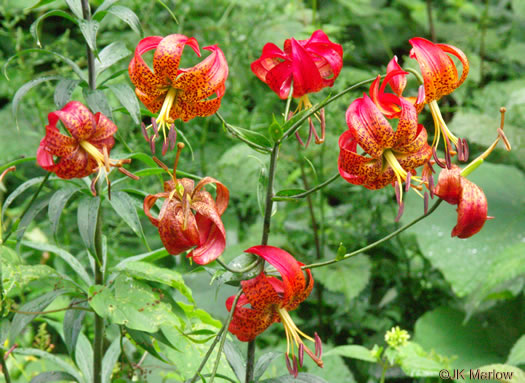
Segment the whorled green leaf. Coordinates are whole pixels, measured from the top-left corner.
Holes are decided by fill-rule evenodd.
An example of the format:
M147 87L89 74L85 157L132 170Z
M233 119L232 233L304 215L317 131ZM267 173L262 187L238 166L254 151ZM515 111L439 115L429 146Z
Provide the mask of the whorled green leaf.
M79 333L79 335L74 354L75 360L77 366L81 371L84 377L86 383L93 381L93 349L87 337L83 333Z
M100 112L113 121L112 110L106 96L104 92L99 89L93 90L86 88L82 90L84 97L88 106L94 114L95 113Z
M63 289L59 290L51 291L31 301L26 303L18 308L16 311L30 313L37 313L42 311L58 297L66 292L66 290ZM9 331L9 344L14 344L17 337L26 325L30 323L38 314L29 314L15 313Z
M230 366L239 380L239 381L243 381L246 375L246 363L244 358L241 353L238 349L235 344L227 339L224 345L223 351Z
M107 86L114 94L122 105L129 113L134 122L138 125L141 123L140 118L140 107L137 98L133 89L128 85L124 83L120 83L116 84L112 84Z
M131 197L126 193L122 191L117 191L112 193L111 200L109 201L114 210L133 231L137 236L143 240L145 244L147 244L147 240L145 236L136 210L133 204Z
M58 76L44 76L32 80L26 83L19 88L15 94L12 100L12 112L15 118L15 122L18 127L18 112L20 104L21 99L33 88L38 85L44 82L54 80L58 80L61 78ZM6 65L7 67L7 62Z
M80 332L82 328L84 318L86 314L86 311L80 310L67 310L64 316L63 326L63 330L64 342L66 345L69 355L74 356L76 349L76 345L78 338ZM80 305L77 307L84 307L84 305Z
M163 302L159 292L155 291L152 287L125 274L120 274L110 286L95 285L90 287L89 292L89 304L97 314L103 317L112 323L117 324L124 325L128 328L151 333L157 332L162 325L177 326L179 321L176 315L172 312L169 304Z
M48 372L43 372L31 379L30 383L40 383L61 381L77 381L75 377L67 372L61 371L46 371Z
M43 243L39 243L27 241L23 241L22 244L23 245L37 250L50 252L55 254L64 260L79 276L87 287L93 284L92 280L81 263L73 255L66 251L56 246L48 244Z
M143 33L139 18L130 8L124 6L118 5L114 5L107 10L107 12L117 17L129 25L132 30L136 33L142 37Z
M77 214L77 221L79 232L86 248L94 252L95 251L94 242L95 233L100 205L100 196L95 197L89 197L82 199L79 203Z
M71 95L80 82L79 80L72 79L62 78L58 83L55 89L54 98L54 102L58 109L62 109L71 99Z
M41 47L40 37L39 39L38 31L42 22L49 17L60 17L68 20L72 22L76 25L78 25L79 20L68 13L61 10L51 10L40 16L31 24L30 28L30 32L35 40L38 46Z
M6 198L2 207L2 218L3 218L7 209L18 196L19 196L33 185L41 183L44 178L45 177L37 177L28 180L20 185Z
M101 73L108 68L119 61L129 56L132 52L126 48L125 44L121 41L117 41L108 45L102 49L99 53L98 57L95 61L95 72L97 77Z
M84 382L80 373L72 364L67 362L61 358L56 355L38 349L30 348L16 348L13 352L18 355L33 356L40 358L46 359L52 362L63 369L67 373L74 377L77 382Z
M83 17L82 5L81 0L65 0L68 6L73 13L77 18L82 19Z
M43 49L29 48L31 49L26 49L19 52L9 58L5 63L3 67L3 71L6 78L8 79L7 73L7 69L11 61L17 57L23 54L28 53L45 53L53 55L61 60L65 63L69 65L72 69L79 77L83 81L87 82L87 78L85 74L79 66L74 62L70 59L60 54L49 50Z
M52 232L56 236L62 212L65 206L69 200L78 189L70 187L66 187L58 190L54 193L49 202L48 209L48 216L51 223Z
M119 357L121 353L120 340L120 335L114 339L109 347L105 353L102 363L102 383L110 383L112 374Z
M181 275L177 272L166 268L162 268L146 262L134 261L136 262L129 262L121 266L118 270L123 271L138 279L147 280L167 285L179 290L190 302L194 302L192 295L191 289L187 287Z

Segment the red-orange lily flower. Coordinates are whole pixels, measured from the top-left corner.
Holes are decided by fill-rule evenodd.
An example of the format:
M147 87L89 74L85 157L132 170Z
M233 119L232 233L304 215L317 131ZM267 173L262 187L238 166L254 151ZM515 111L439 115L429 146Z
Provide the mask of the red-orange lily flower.
M450 94L464 82L469 72L469 63L465 54L459 49L451 45L443 44L436 44L420 37L409 39L409 43L413 46L410 52L410 57L414 59L418 62L423 77L425 97L425 103L429 105L433 118L436 130L432 147L437 147L441 134L445 142L445 157L448 169L451 165L450 160L451 144L456 146L458 153L458 158L463 161L467 160L463 154L467 149L465 140L458 139L448 128L441 114L437 101L443 96ZM459 59L462 65L462 71L461 76L458 76L458 71L454 62L447 54L451 54Z
M176 255L195 247L187 256L197 263L203 265L211 262L221 255L225 248L226 242L226 233L221 218L228 205L229 199L229 191L222 183L210 177L205 177L195 186L193 180L187 178L175 179L175 169L173 170L172 179L164 183L164 192L147 196L144 201L144 211L152 223L158 228L161 239L167 251L172 255ZM158 218L152 217L150 209L160 197L165 199L159 214ZM204 186L213 182L216 186L216 199L212 197L210 193L204 190ZM179 151L177 159L183 144L179 142Z
M135 92L144 105L153 113L159 113L156 123L162 132L166 144L166 130L169 130L176 119L180 119L186 122L198 116L205 117L213 114L218 110L225 91L225 84L228 74L228 66L222 50L216 45L202 48L211 52L209 56L198 64L190 68L178 68L185 45L190 46L197 55L201 56L199 46L196 40L179 34L173 34L165 37L159 36L153 36L142 39L136 47L134 56L131 61L128 69L131 80L136 87ZM153 60L153 71L148 67L141 55L155 48ZM157 137L158 133L156 130L152 139Z
M125 173L121 166L130 160L115 161L109 158L109 154L115 142L113 136L117 130L117 126L108 118L100 112L93 115L88 108L78 101L71 101L60 110L48 114L49 125L46 126L46 134L40 143L37 153L37 163L47 171L55 173L58 177L66 179L86 177L98 169L100 173L94 181L98 178L103 170L109 173L110 167L116 167ZM62 134L56 126L60 119L65 128L69 132L69 136Z
M461 175L461 169L453 164L451 169L443 169L439 176L438 183L434 190L434 194L452 205L458 205L457 212L458 212L457 225L452 229L451 237L457 236L459 238L467 238L477 233L481 230L487 219L487 212L488 210L486 197L482 189Z
M418 167L427 163L433 153L427 142L427 134L425 128L417 122L417 115L415 107L408 101L400 96L397 100L400 114L396 131L369 97L365 94L363 98L355 99L347 110L346 119L349 129L341 135L339 140L340 152L338 164L340 175L350 183L364 186L369 189L378 189L390 184L397 183L396 191L400 205L402 207L402 182L406 182L406 189L420 186L412 185L412 181L424 182L414 176ZM358 154L358 145L369 156Z
M297 362L302 366L304 351L322 368L323 364L321 358L322 348L320 339L316 333L313 339L297 328L288 311L295 310L309 295L313 288L314 282L310 269L306 270L307 277L306 279L301 267L305 265L298 261L290 254L282 249L271 246L255 246L245 251L259 256L275 267L281 276L281 279L267 275L263 272L253 279L247 280L241 282L243 292L238 300L229 329L241 341L248 342L253 340L275 322L281 322L285 329L287 340L286 360L289 371L296 376L298 372ZM315 354L304 343L302 337L315 343ZM231 312L235 296L230 296L226 302L227 309ZM298 360L295 355L296 346L298 350ZM288 360L291 353L292 363Z

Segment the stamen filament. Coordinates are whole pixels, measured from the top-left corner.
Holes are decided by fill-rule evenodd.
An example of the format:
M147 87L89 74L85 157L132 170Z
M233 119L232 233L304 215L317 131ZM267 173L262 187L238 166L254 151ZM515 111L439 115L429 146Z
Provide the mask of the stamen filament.
M164 138L164 142L168 141L167 140L166 131L167 128L169 130L171 125L173 121L170 117L170 112L173 105L177 98L178 90L170 87L166 96L163 103L162 107L156 120L156 122L161 130Z
M444 136L448 137L449 140L456 146L458 142L458 139L448 128L443 118L436 100L433 100L429 105L436 129L436 135L439 130L442 130ZM438 142L439 144L439 137Z

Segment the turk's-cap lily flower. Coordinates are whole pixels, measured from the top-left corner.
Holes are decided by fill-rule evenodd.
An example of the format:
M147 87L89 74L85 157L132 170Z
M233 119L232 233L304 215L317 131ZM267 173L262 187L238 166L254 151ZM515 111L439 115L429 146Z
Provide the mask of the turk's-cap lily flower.
M282 99L287 99L293 87L293 98L299 98L297 111L313 107L307 94L317 92L326 87L332 87L341 70L343 63L343 51L341 45L331 42L326 34L321 30L316 30L308 40L287 39L284 43L284 52L273 43L268 43L263 47L262 56L251 64L252 71L259 79L265 83ZM306 146L314 134L317 145L325 141L325 130L324 109L319 113L314 114L321 126L321 136L318 135L311 118L309 118L309 135ZM301 145L305 146L297 131L296 136ZM286 118L291 118L291 114Z
M293 80L293 97L298 98L310 93L315 93L326 87L331 87L341 71L343 51L341 45L331 42L326 34L320 30L316 30L308 40L297 40L293 38L284 41L284 52L273 43L268 43L263 47L262 56L251 64L252 71L259 79L265 83L282 99L287 99Z
M241 282L243 292L237 302L229 330L241 341L248 342L253 340L275 322L281 322L285 329L287 341L286 361L289 372L297 377L298 371L298 365L302 366L305 351L321 368L323 364L321 359L322 349L321 341L316 333L313 339L297 328L288 311L295 310L309 295L313 288L314 282L310 269L306 270L306 278L301 268L304 265L287 252L279 248L261 245L252 247L244 252L260 256L277 270L280 275L281 279L262 272L255 278ZM303 339L309 340L315 344L315 352L313 352L304 344ZM235 296L227 298L226 305L227 309L231 312ZM298 353L297 358L295 352L296 347Z
M397 129L395 131L388 121L371 99L366 94L361 98L354 100L347 110L346 119L349 129L341 135L339 140L340 152L338 164L340 175L350 183L363 186L369 189L380 189L389 184L394 184L399 205L402 209L402 183L405 182L405 190L412 188L419 189L424 181L415 175L416 169L428 162L432 155L432 151L427 142L427 134L425 128L417 122L417 115L415 107L408 101L400 96L397 100L400 113ZM359 154L361 148L367 155Z
M166 249L170 254L175 255L194 248L187 256L195 262L202 265L210 263L220 256L225 249L226 241L226 233L221 218L228 205L229 199L229 191L222 183L210 177L205 177L195 185L193 180L186 178L178 179L174 177L176 169L174 170L172 179L164 183L164 192L146 196L144 203L144 211L152 223L158 228L161 239ZM151 208L160 197L165 199L157 219L150 213ZM216 198L214 199L209 192L205 190L204 186L213 182L216 186Z
M487 218L487 213L488 209L486 196L480 187L461 175L461 169L454 165L449 169L442 169L438 179L438 182L433 193L450 204L459 206L457 208L458 217L456 226L452 229L451 237L457 236L459 238L467 238L472 236L480 231L484 225Z
M425 103L429 105L434 122L435 128L434 140L432 145L435 149L439 145L440 136L443 136L445 148L445 160L447 168L451 168L451 162L450 157L452 153L452 144L456 147L459 161L466 161L469 159L463 154L468 150L466 141L455 136L448 128L441 114L437 101L442 97L451 93L465 81L469 72L469 63L465 54L459 49L451 45L443 44L436 44L423 38L417 37L408 40L412 47L410 53L410 57L416 60L419 65L423 79ZM450 54L458 58L462 65L462 73L458 77L458 70L453 60L448 54Z
M89 109L78 101L71 101L60 110L48 114L49 123L46 127L46 134L40 143L37 153L37 163L44 169L55 174L62 179L83 178L99 170L97 177L93 180L92 187L103 171L109 172L111 167L116 167L126 175L132 175L123 169L122 165L131 161L129 160L113 160L108 157L115 142L113 136L117 130L117 126L107 117L99 112L93 115ZM59 120L70 135L61 134L57 126Z
M173 124L176 119L180 119L186 122L198 116L203 117L214 114L219 108L225 91L225 82L228 76L228 66L222 50L216 45L202 48L212 53L202 61L191 68L179 68L180 62L185 46L190 46L199 58L201 54L197 40L180 34L173 34L165 37L159 36L153 36L142 39L137 46L133 57L128 68L131 81L136 87L135 91L137 96L150 112L159 114L156 120L155 132L150 139L154 140L162 132L165 144L167 140L166 130L174 129ZM153 58L153 70L144 62L142 55L151 50L155 50Z

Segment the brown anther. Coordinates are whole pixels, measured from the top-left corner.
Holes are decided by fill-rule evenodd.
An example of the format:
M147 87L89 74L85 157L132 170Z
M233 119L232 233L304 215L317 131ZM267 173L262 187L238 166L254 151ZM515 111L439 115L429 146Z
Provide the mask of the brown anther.
M428 192L425 192L424 195L424 214L427 214L428 210L429 196Z
M405 192L409 192L411 185L411 172L407 172L407 174L405 182Z
M451 160L451 154L449 149L447 148L446 147L445 154L445 160L447 169L451 169L452 165Z
M117 167L118 171L125 175L134 180L138 180L141 178L130 172L124 168L122 167Z
M177 136L177 132L174 124L173 123L170 127L168 135L168 140L170 144L170 149L173 150L175 146Z
M153 155L155 155L155 145L154 136L152 136L150 142L150 150Z
M460 138L459 137L458 142L456 145L457 151L457 155L458 161L464 162L463 149L462 139Z
M394 185L396 198L397 204L400 205L401 201L400 197L401 193L401 187L397 181L396 181Z
M141 129L143 136L145 139L145 140L149 142L150 141L150 137L148 135L146 126L143 121L141 124Z
M298 374L298 366L297 359L295 355L292 355L293 367L293 374L294 378L297 378Z
M433 155L433 159L434 157L435 162L439 167L444 168L445 168L445 164L439 159L437 155L436 148L434 147L432 147Z
M156 119L152 117L151 122L153 123L151 124L154 132L154 134L151 139L152 142L158 135L158 128L157 124Z
M469 148L467 140L464 137L462 141L463 148L464 160L465 162L468 161L469 157Z
M162 155L164 156L166 154L169 147L169 142L167 141L163 141L162 148Z
M93 196L96 196L96 183L98 180L98 175L92 179L90 187L91 192Z
M180 141L177 145L177 151L174 163L173 170L173 175L175 178L176 180L176 172L182 149L185 147L185 144L181 142Z
M110 165L109 154L106 146L103 146L103 147L104 165L107 173L108 172L110 171Z
M399 222L399 221L403 214L404 210L404 202L402 202L399 205L398 213L395 219L395 222Z
M298 349L298 355L299 363L300 367L303 367L304 353L304 344L302 343L300 343Z
M111 200L111 183L109 179L107 179L107 187L108 195L108 199Z
M317 332L314 333L315 347L315 356L320 359L322 356L322 342Z
M130 164L132 161L132 159L128 159L130 158L126 159L119 160L119 166L121 166L125 164Z
M427 180L428 184L428 189L430 194L430 198L434 199L434 179L433 175L429 175Z
M286 365L289 372L289 373L293 375L293 371L292 366L290 362L288 353L286 353L285 356Z
M159 159L155 156L152 157L152 158L156 164L164 170L168 172L172 172L171 171L166 164L165 164Z

